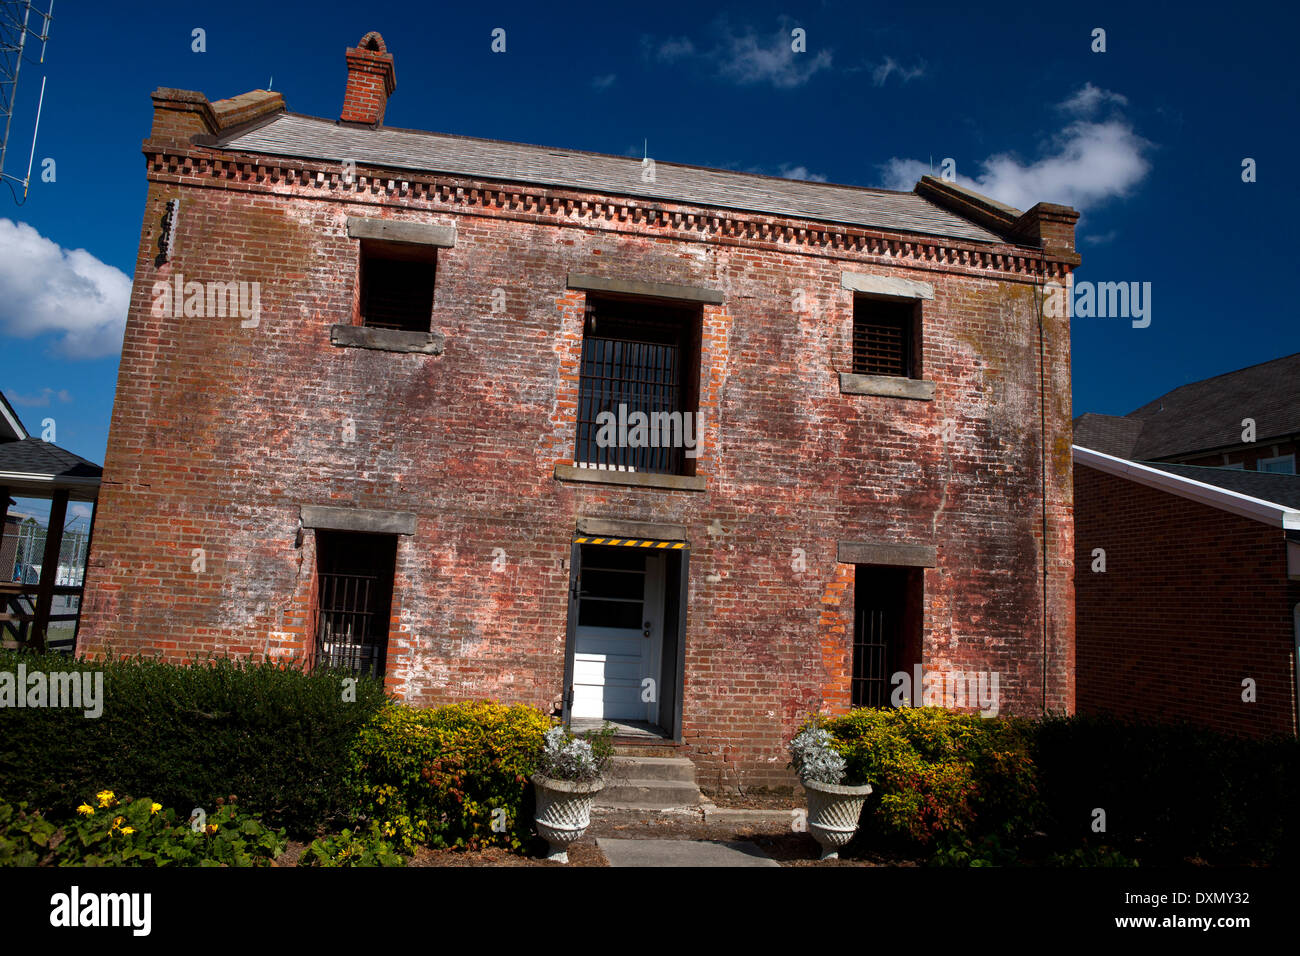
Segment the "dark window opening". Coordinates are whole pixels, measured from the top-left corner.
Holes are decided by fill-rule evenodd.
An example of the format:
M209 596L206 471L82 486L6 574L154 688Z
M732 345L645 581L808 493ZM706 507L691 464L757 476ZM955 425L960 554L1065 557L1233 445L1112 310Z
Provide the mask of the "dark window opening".
M343 668L365 676L382 677L385 670L396 552L396 536L321 530L316 532L318 599L316 641L318 666Z
M698 392L700 309L650 300L635 300L589 295L581 356L575 463L581 466L669 474L694 474L694 450L699 443Z
M916 368L917 346L918 305L911 301L876 299L865 296L856 296L854 302L853 327L853 370L855 374L912 377L918 377L920 371Z
M413 332L429 332L431 328L436 260L434 252L423 247L389 243L363 241L362 246L360 307L363 326Z
M644 617L645 580L646 570L645 552L631 548L586 546L584 553L581 573L579 579L579 625L589 626L641 629Z
M894 681L894 674L906 673L910 682L914 679L913 667L921 661L921 611L923 568L857 566L855 570L855 619L851 687L851 703L853 707L894 707L893 692L900 684ZM903 704L912 704L910 697Z

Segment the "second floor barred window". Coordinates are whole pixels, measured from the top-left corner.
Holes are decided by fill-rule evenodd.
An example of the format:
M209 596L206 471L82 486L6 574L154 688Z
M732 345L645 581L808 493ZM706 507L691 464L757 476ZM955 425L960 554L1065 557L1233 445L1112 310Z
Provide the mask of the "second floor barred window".
M699 355L699 309L653 301L591 296L588 301L581 356L575 463L584 467L671 474L691 474L699 435L696 411Z
M894 301L857 296L854 301L853 330L853 372L857 374L887 376L916 377L916 304L911 301Z

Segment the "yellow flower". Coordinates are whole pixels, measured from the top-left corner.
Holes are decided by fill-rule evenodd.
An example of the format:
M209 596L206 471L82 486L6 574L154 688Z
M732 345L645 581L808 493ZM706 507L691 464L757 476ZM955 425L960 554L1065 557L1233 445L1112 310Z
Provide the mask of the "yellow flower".
M77 813L84 815L93 815L94 811L94 808L87 804L84 803L77 808Z
M129 835L135 832L133 827L128 826L121 828L120 832L124 835Z
M96 795L99 802L99 806L102 808L110 806L115 799L114 793L110 790L103 790Z
M151 804L151 815L159 811L163 806L159 803L155 802Z

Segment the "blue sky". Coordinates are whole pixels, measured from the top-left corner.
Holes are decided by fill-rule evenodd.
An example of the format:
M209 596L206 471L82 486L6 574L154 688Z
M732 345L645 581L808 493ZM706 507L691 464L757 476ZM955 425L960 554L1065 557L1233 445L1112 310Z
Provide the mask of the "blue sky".
M150 127L152 89L163 86L200 90L215 100L274 83L294 112L336 118L345 81L344 51L370 29L381 31L396 59L397 87L386 116L387 125L638 156L645 142L655 159L868 186L909 188L918 172L951 156L960 180L1022 208L1041 199L1080 207L1081 280L1151 282L1151 324L1137 329L1126 319L1075 318L1073 338L1074 411L1128 412L1176 385L1300 350L1292 282L1294 225L1298 220L1295 42L1298 15L1290 4L1199 12L1188 5L1103 4L1021 7L767 3L535 4L321 3L284 9L237 0L184 13L169 5L59 1L45 65L24 65L6 173L23 175L41 76L48 77L31 194L21 208L0 190L0 385L31 429L53 417L59 444L100 463L104 460L127 292L134 267L146 186L140 145ZM1243 183L1240 165L1247 156L1257 161L1257 182ZM789 51L794 28L806 30L806 53ZM491 32L506 30L506 53L491 52ZM1093 29L1106 30L1106 52L1091 52ZM45 157L55 160L55 182L38 179ZM206 52L192 51L193 29L205 30Z

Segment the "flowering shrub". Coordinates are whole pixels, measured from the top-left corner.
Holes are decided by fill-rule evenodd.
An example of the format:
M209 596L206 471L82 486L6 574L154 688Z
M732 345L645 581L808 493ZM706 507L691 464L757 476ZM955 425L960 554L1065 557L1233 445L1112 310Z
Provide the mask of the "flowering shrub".
M845 777L846 763L834 746L831 734L818 726L815 720L810 720L789 744L792 766L803 782L813 782L825 784L840 784Z
M556 726L546 732L543 749L538 764L538 772L549 778L577 782L591 782L600 778L613 752L612 739L615 728L607 723L600 732L588 732L580 736L574 736L566 727Z
M494 844L518 851L531 839L532 795L526 781L536 765L551 718L534 708L474 701L433 709L417 709L399 705L385 706L362 730L353 751L350 781L358 796L357 817L363 827L373 820L380 824L382 833L403 853L412 854L418 845L480 847Z
M266 866L285 849L284 831L267 829L259 820L238 810L234 797L218 800L216 811L201 822L192 818L179 822L176 812L148 799L117 798L111 790L104 790L78 807L71 820L53 821L36 812L28 812L24 802L16 807L0 802L0 865L35 866L160 866L179 865L204 866Z
M993 833L1013 847L1039 818L1037 778L1030 752L1033 725L1005 718L989 719L937 708L859 709L825 722L847 764L849 775L869 778L875 788L864 810L863 829L872 836L926 847L958 845L965 848L968 841Z

